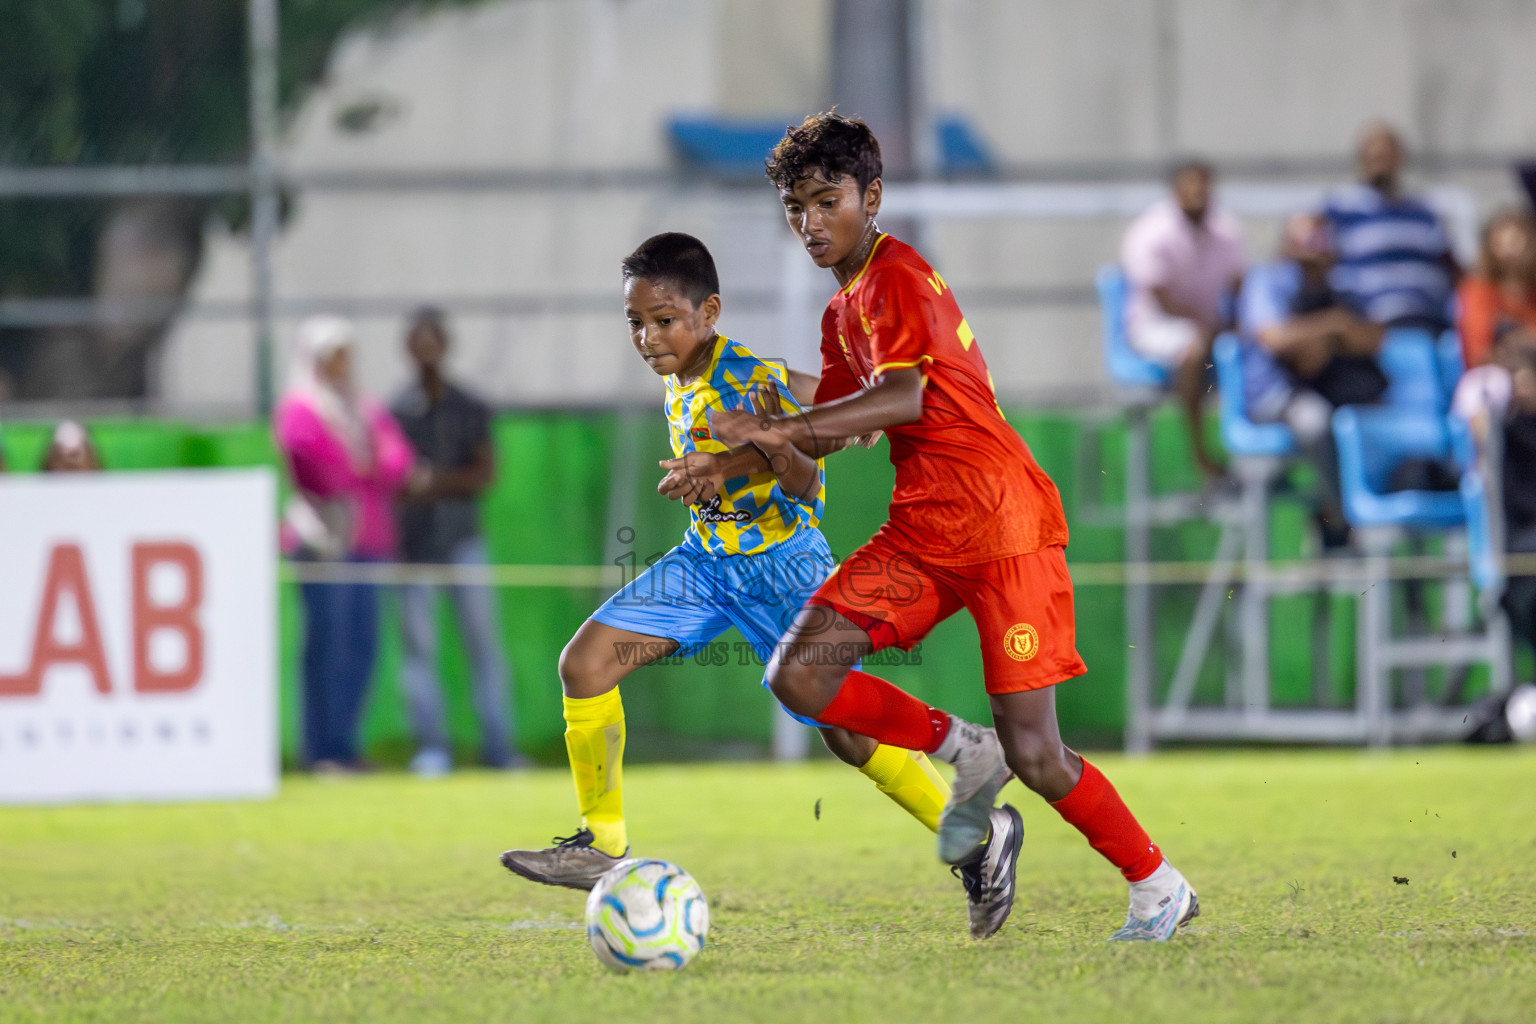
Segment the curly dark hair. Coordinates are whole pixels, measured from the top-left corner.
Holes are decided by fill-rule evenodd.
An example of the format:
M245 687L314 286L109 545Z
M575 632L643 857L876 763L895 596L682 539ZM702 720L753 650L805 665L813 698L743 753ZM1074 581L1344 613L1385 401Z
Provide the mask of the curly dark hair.
M720 290L718 274L710 252L700 240L686 233L668 232L650 237L620 263L623 279L640 278L671 283L697 308L711 295L718 294Z
M832 110L808 116L799 126L788 127L784 136L768 156L765 167L767 177L780 190L790 189L797 182L820 173L828 182L837 183L846 175L853 175L861 191L882 174L882 161L879 143L866 123L856 118L846 118Z

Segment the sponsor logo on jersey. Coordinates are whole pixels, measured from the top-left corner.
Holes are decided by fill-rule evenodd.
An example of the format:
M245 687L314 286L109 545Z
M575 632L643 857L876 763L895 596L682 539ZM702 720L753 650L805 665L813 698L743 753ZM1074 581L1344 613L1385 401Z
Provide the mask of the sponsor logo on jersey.
M1004 648L1008 655L1015 660L1025 662L1031 660L1039 651L1039 638L1036 629L1030 624L1021 622L1010 627L1004 638Z
M729 522L748 522L752 517L751 513L743 508L726 512L720 511L721 498L718 494L708 503L699 507L697 514L701 521L708 523Z

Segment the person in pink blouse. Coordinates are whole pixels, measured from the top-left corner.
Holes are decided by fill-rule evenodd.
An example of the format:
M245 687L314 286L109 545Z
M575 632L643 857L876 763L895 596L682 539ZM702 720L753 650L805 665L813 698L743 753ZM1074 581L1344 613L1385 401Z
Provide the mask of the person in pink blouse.
M284 514L283 547L293 557L312 561L361 562L386 560L394 556L396 543L393 504L396 494L405 488L413 469L413 450L384 404L359 392L353 384L353 328L347 320L331 316L315 316L300 324L291 378L274 418L275 439L287 462L294 490ZM378 625L378 588L368 583L305 583L301 585L306 624L303 657L303 733L305 761L316 771L346 771L361 768L358 746L359 725L376 652Z

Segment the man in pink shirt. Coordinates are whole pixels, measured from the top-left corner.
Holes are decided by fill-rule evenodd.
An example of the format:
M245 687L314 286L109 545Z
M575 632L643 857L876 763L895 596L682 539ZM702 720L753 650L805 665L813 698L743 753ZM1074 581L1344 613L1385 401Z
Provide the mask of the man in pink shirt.
M1241 227L1233 217L1211 207L1213 172L1208 164L1188 161L1175 169L1171 177L1172 196L1152 206L1130 224L1122 244L1121 262L1133 289L1126 326L1132 347L1144 356L1169 368L1188 416L1197 461L1206 476L1220 476L1222 467L1206 448L1200 422L1202 400L1207 390L1206 372L1214 339L1224 325L1222 300L1239 286L1244 269Z

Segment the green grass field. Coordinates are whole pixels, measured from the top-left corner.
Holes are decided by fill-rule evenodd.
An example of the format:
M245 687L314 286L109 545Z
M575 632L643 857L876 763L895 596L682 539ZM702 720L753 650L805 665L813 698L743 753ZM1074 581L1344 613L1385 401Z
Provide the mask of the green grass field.
M467 774L432 782L396 775L329 781L291 778L271 803L0 809L0 1020L701 1021L1289 1021L1527 1021L1536 1018L1536 751L1443 749L1376 754L1355 752L1189 753L1131 762L1105 755L1099 762L1200 892L1205 915L1169 946L1112 946L1102 941L1123 917L1124 889L1116 874L1041 802L1010 786L1027 824L1017 906L1003 932L984 944L967 938L961 888L934 860L930 838L853 771L834 764L631 767L625 781L636 851L678 861L698 878L712 902L711 945L682 975L610 976L596 963L581 929L582 894L542 888L508 876L494 859L504 846L538 844L573 825L565 773Z

